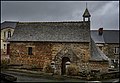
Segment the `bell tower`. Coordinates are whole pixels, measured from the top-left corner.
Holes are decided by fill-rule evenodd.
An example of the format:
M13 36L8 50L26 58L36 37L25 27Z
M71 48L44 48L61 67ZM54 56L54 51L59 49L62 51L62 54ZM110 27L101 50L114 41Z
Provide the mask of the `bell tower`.
M86 8L83 15L83 21L90 21L90 18L91 16L87 8L87 2L86 4Z

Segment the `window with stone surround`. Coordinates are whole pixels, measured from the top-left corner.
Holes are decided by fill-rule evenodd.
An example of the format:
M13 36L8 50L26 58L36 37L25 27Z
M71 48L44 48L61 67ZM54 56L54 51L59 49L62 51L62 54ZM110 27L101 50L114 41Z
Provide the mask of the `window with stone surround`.
M7 43L7 55L11 54L10 53L10 43Z
M6 37L6 32L4 30L4 40Z
M28 47L28 55L33 55L32 52L32 47Z
M11 36L11 31L8 31L8 38L12 37Z
M4 48L5 50L5 46L6 46L4 43Z
M115 54L119 54L119 47L115 47L114 50L114 52Z

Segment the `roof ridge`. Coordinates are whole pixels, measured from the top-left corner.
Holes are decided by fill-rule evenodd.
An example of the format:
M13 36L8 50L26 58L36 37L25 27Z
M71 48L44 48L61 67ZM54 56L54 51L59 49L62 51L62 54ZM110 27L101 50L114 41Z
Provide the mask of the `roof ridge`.
M40 21L42 22L19 22L20 24L23 23L82 23L84 21L47 21L49 22L45 21Z
M118 30L102 30L105 31L120 31ZM90 30L93 31L99 31L97 30Z
M7 22L12 23L16 23L20 21L4 21L3 23Z
M106 31L120 31L118 30L103 30Z

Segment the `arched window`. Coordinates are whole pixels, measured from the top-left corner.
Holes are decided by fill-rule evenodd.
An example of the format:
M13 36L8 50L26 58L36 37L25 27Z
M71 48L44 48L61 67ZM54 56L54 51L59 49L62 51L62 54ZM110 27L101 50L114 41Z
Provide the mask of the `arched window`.
M8 31L8 38L12 37L11 36L11 31Z

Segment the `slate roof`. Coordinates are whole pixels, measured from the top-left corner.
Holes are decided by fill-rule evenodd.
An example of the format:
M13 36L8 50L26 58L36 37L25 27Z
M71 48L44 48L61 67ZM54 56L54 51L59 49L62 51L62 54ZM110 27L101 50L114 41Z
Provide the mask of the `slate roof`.
M17 22L10 21L6 21L2 23L1 24L1 30L9 27L9 28L13 28L13 30L16 26Z
M98 34L98 30L91 30L91 37L94 41L96 43L119 43L119 30L103 30L103 34L101 35Z
M88 27L84 27L83 22L22 22L24 23L20 22L22 23L18 23L16 27L13 35L9 41L45 41L60 42L90 42L90 28Z
M83 17L91 17L91 16L87 8L86 7L85 13L84 11Z
M104 41L107 43L119 43L119 30L104 30L103 35L104 37Z
M94 41L96 43L105 43L103 36L104 35L99 35L98 32L98 30L91 30L91 37Z
M109 61L109 59L99 48L99 46L98 48L93 40L92 38L91 40L91 55L90 60L99 61Z

